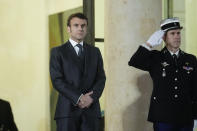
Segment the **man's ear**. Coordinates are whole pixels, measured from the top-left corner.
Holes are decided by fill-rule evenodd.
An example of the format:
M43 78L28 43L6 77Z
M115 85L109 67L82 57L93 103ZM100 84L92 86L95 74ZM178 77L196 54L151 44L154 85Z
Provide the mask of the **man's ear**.
M67 26L67 32L70 33L71 31L71 30L70 26Z

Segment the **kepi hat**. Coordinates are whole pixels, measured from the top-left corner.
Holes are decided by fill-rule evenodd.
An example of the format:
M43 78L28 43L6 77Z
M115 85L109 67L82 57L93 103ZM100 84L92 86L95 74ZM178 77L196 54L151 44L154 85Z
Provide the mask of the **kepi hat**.
M160 24L161 30L164 30L162 31L166 32L170 30L177 29L181 29L184 27L180 26L179 18L175 17L171 18L169 18L162 20Z

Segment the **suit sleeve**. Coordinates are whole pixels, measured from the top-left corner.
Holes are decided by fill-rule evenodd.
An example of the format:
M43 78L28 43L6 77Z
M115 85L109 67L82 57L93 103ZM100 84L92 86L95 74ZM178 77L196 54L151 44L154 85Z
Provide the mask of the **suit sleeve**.
M77 105L76 104L78 100L78 99L82 93L77 90L75 90L77 89L72 87L75 85L72 85L65 81L63 70L62 64L62 60L60 54L59 56L58 48L54 48L51 50L50 65L50 74L52 83L54 88L62 95L69 99L73 104L73 105Z
M93 94L91 96L95 102L96 101L100 98L100 97L103 91L105 84L106 78L103 65L103 60L99 49L97 48L96 47L97 51L98 62L97 67L97 71L94 85L93 86Z
M195 57L195 65L194 69L193 84L193 92L192 90L193 94L193 115L194 119L197 119L197 60Z
M134 67L145 71L149 71L150 70L151 56L151 51L150 51L147 49L141 46L138 48L138 49L130 59L130 61L128 63L129 66L133 66Z

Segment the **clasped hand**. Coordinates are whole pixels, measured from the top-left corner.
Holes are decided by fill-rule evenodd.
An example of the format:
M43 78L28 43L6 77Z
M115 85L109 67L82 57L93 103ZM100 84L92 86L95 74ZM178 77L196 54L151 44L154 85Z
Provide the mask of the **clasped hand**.
M79 101L78 105L81 109L86 108L87 108L92 104L93 100L91 96L93 93L93 91L89 92L84 95L82 95Z

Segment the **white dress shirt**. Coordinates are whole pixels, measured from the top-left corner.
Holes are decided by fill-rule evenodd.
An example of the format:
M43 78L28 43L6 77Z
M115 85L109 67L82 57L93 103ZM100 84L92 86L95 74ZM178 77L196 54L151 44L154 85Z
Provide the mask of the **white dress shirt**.
M70 38L69 40L71 44L75 50L78 56L79 48L77 45L77 44L81 44L83 48L83 41L82 41L79 43L76 42Z

